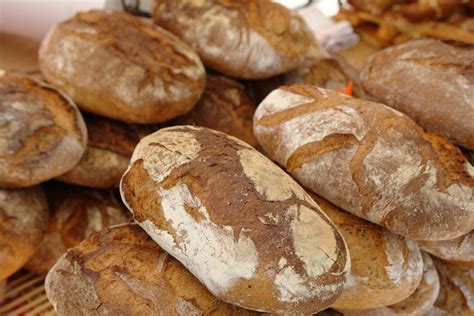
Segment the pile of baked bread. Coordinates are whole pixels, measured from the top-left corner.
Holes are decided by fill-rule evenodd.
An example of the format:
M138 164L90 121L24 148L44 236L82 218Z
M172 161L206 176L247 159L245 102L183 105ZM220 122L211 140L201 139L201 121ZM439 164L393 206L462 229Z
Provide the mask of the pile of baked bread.
M158 0L153 5L153 22L123 12L97 11L82 12L53 27L44 39L39 50L40 76L32 77L13 70L0 70L0 281L23 267L46 276L47 295L58 315L233 315L264 314L308 315L320 312L348 315L470 315L474 314L474 167L462 153L474 150L474 47L464 43L447 43L432 39L419 39L386 49L370 57L360 76L342 59L323 50L298 14L268 0L231 1L225 0Z

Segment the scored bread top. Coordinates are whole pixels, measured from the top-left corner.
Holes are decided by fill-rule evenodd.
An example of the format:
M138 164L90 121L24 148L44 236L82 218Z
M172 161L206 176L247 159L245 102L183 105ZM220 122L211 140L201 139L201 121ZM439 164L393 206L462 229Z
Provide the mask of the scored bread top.
M294 85L280 88L271 93L258 107L254 117L254 131L259 142L267 153L305 186L347 211L388 228L397 233L414 239L427 240L438 240L454 238L472 231L474 224L474 169L457 148L443 137L426 132L407 116L382 104L351 98L336 92L315 87Z
M177 258L217 297L236 305L262 311L274 311L315 312L328 306L339 294L349 268L349 262L344 241L331 222L301 187L278 167L247 144L233 137L209 129L186 126L178 126L160 130L142 139L136 148L129 169L122 179L121 188L122 198L134 215L135 219L161 247Z

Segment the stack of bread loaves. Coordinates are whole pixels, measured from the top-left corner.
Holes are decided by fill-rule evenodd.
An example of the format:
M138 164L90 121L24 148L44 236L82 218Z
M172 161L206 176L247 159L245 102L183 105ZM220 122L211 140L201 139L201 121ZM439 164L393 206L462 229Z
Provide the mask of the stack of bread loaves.
M325 315L472 315L474 311L474 169L455 144L473 151L474 94L473 47L422 39L385 50L370 59L360 78L345 60L321 48L299 14L269 0L156 0L152 8L153 21L122 12L94 10L80 13L54 26L41 43L39 60L44 82L10 71L0 71L0 282L22 267L46 276L45 287L48 298L58 315L253 315L262 314L309 315L324 311ZM118 187L123 204L115 199ZM132 224L124 209L134 217Z

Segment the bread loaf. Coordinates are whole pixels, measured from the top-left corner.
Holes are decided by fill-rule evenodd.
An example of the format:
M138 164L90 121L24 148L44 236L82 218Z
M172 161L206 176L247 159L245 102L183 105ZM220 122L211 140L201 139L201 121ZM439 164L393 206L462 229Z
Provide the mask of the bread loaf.
M156 123L165 121L188 112L198 100L204 88L205 82L205 70L199 58L190 47L173 35L157 26L140 18L123 12L103 11L94 10L87 12L79 13L70 19L58 24L51 29L42 42L39 52L39 63L42 72L48 81L64 90L76 101L81 109L107 117L131 123Z
M9 190L0 189L0 281L11 275L18 270L28 261L40 244L46 230L48 221L48 208L46 199L44 193L40 187L35 186L27 189Z
M417 242L421 249L425 250L433 255L448 261L474 268L474 231L467 234L457 238L451 240L441 241L419 241Z
M415 242L398 235L394 234L383 228L341 210L322 198L312 194L315 201L334 223L347 243L351 258L351 272L347 279L342 294L331 306L332 308L365 310L394 304L406 299L413 293L420 283L423 273L423 261L419 250Z
M422 252L423 264L423 277L420 284L412 295L406 299L394 305L368 310L344 310L343 312L344 316L411 316L426 315L434 306L434 304L438 296L440 286L438 274L430 256L426 253Z
M308 57L318 58L324 53L301 17L296 13L278 4L268 0L250 0L242 1L220 0L204 0L200 1L180 0L166 0L164 1L155 1L152 11L153 18L156 23L180 37L196 50L206 66L229 76L248 79L259 79L266 78L289 71L302 63Z
M418 240L444 240L458 237L471 231L474 226L474 168L466 160L458 149L444 138L434 134L426 132L407 116L381 104L352 98L329 90L308 86L291 86L278 89L271 93L258 107L254 117L254 129L257 139L269 156L280 164L302 184L346 211L385 227L401 235Z
M2 302L6 291L6 280L0 280L0 303Z
M68 98L49 86L26 76L0 70L0 187L7 188L18 188L32 186L52 178L70 170L80 159L85 150L87 139L87 133L83 119L77 108Z
M127 168L134 148L139 140L139 135L130 127L120 122L111 120L93 115L88 114L84 116L86 122L88 133L88 141L87 150L77 165L69 171L61 176L57 177L58 180L72 184L95 188L109 188L118 187L121 177Z
M374 55L370 58L361 74L361 79L363 87L373 98L398 110L408 115L428 131L436 132L464 147L474 150L474 45L446 43L431 39L422 39L412 41L386 49Z
M256 106L252 96L243 85L235 80L218 75L208 74L207 79L206 88L201 98L194 108L187 114L175 120L175 125L195 125L205 127L223 132L238 138L253 146L257 146L258 143L253 134L253 126L252 121Z
M138 223L162 248L175 257L192 273L218 298L235 305L258 311L280 313L288 312L301 313L314 313L325 308L333 302L341 292L350 264L345 243L338 231L317 205L297 183L269 160L246 143L225 134L207 129L188 126L177 126L160 130L142 139L135 149L129 168L122 178L121 187L122 198Z
M50 185L47 188L47 194L50 206L50 218L48 228L42 242L34 255L25 266L28 270L41 275L46 274L49 270L66 251L68 249L77 245L88 236L93 233L109 226L124 223L130 220L129 215L121 204L115 198L113 192L109 191L90 190L62 184Z
M69 250L59 261L49 273L46 280L46 292L58 315L168 315L172 316L197 315L254 315L259 314L230 305L218 300L189 272L175 259L164 251L142 230L135 224L126 224L105 229L92 235L75 248Z

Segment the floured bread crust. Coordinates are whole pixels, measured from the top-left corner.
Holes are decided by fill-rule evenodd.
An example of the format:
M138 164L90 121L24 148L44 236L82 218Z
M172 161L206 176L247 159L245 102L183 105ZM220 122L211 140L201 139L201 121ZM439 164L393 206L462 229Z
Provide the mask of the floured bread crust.
M85 150L87 141L87 131L82 116L72 101L51 87L25 76L0 70L0 187L7 188L18 188L32 186L50 179L68 171L79 161Z
M396 235L383 228L341 210L317 195L311 194L315 201L334 223L346 241L351 255L351 272L347 279L341 296L332 304L332 308L349 309L368 309L381 307L400 302L410 296L418 286L422 278L423 272L423 261L419 250L414 242L401 236Z
M46 198L43 191L38 185L27 189L11 190L0 189L0 281L11 275L22 267L30 258L39 246L47 228L48 218L48 206Z
M81 109L107 117L131 123L156 123L165 121L188 112L198 100L205 86L205 70L199 58L191 48L174 35L149 22L124 12L92 10L80 13L69 19L54 26L44 38L39 51L39 61L41 70L46 79L66 92L76 101Z
M29 270L41 275L46 274L49 270L66 251L68 249L74 247L91 234L109 226L128 222L130 219L129 215L124 208L116 199L112 191L107 191L91 190L60 184L56 185L52 184L47 187L47 193L50 206L50 217L48 229L38 249L25 266Z
M286 72L301 64L308 57L318 58L325 53L316 41L313 35L301 17L296 13L272 1L251 0L243 1L221 0L205 0L201 1L187 0L169 0L165 1L155 1L152 13L155 22L178 36L196 50L206 66L232 77L248 79L262 79Z
M189 272L175 259L164 251L136 224L126 224L105 229L94 234L64 255L49 273L46 279L46 292L50 301L59 315L93 315L97 313L101 315L168 315L173 316L206 315L257 315L257 313L239 308L218 300Z
M339 295L349 269L349 260L345 243L337 230L316 204L297 183L265 157L244 142L230 136L204 128L177 126L160 130L144 138L135 149L129 168L122 179L121 188L122 198L141 227L164 249L179 260L192 273L217 297L232 304L259 311L313 313L325 308Z
M254 117L254 129L257 139L269 156L280 164L302 184L346 211L385 227L396 233L417 240L443 240L455 238L470 232L474 226L474 169L455 146L443 137L426 132L407 116L381 104L348 97L333 91L309 86L293 86L280 88L271 93L258 107Z
M470 231L472 232L454 239L442 241L419 241L417 242L420 248L430 253L435 256L454 263L463 265L474 269L474 231Z

